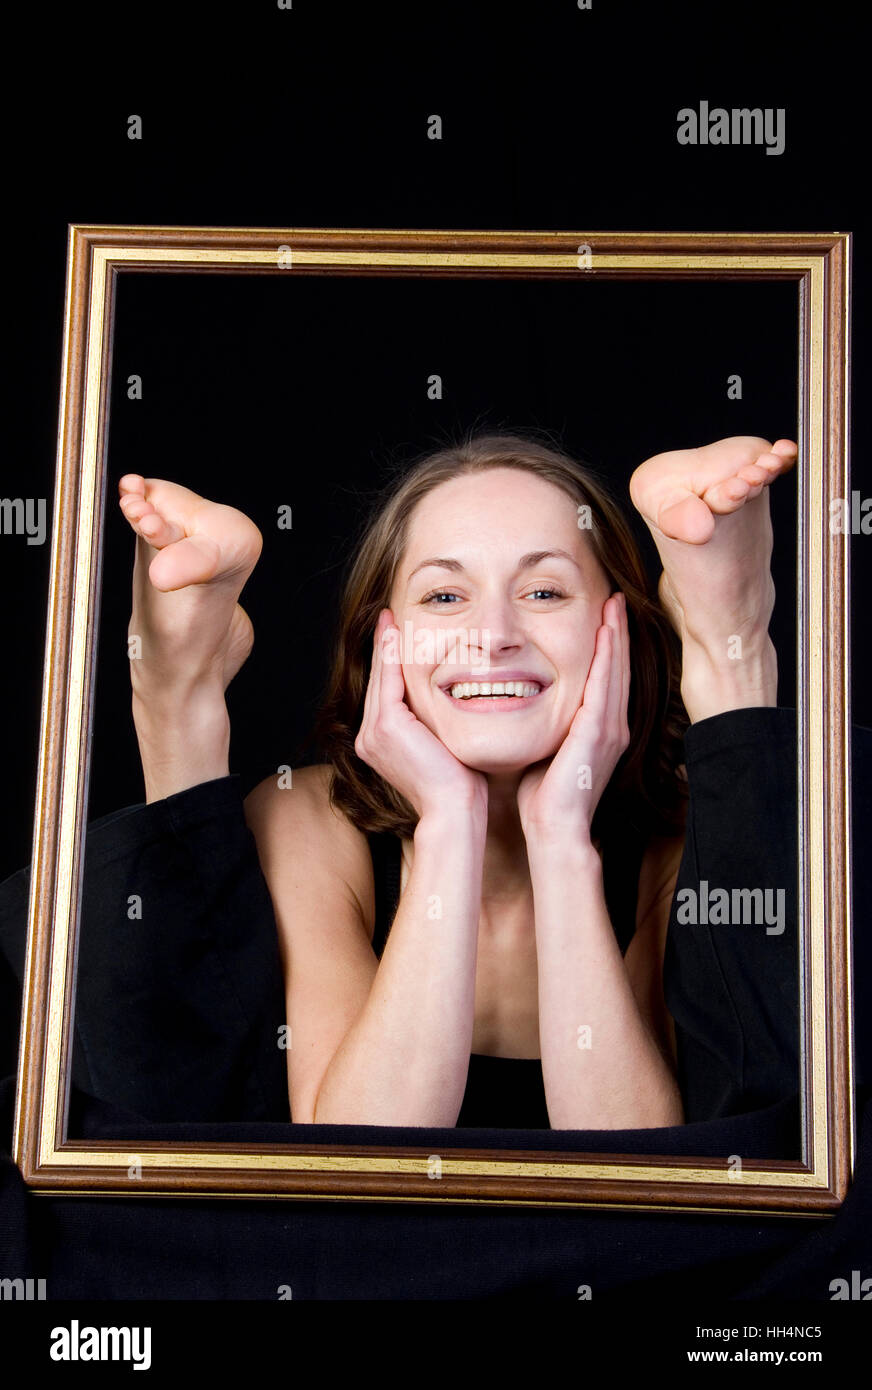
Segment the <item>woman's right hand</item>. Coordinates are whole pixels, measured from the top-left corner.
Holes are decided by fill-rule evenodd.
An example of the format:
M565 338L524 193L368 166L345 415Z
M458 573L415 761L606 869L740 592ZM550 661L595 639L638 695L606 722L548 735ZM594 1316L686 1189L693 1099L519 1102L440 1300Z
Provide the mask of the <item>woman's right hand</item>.
M247 658L253 643L252 623L236 601L262 550L262 536L253 522L237 509L210 501L175 483L128 474L119 481L120 508L137 536L133 581L133 604L128 636L141 638L141 659L130 661L134 692L164 699L204 681L224 691Z
M372 665L360 730L355 741L355 753L399 792L413 807L421 818L436 813L453 817L467 811L478 815L486 822L488 792L486 778L459 761L432 731L416 717L405 701L405 684L401 663L385 660L385 650L399 635L390 609L383 609L379 616L374 637Z

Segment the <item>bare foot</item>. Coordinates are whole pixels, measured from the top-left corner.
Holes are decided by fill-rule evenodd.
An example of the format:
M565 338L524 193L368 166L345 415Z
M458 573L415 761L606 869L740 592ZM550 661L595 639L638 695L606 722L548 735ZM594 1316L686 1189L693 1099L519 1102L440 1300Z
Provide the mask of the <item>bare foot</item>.
M238 597L262 550L262 536L253 522L237 509L209 501L183 486L130 473L119 481L119 506L137 537L133 581L133 607L128 633L142 640L142 660L130 662L134 691L142 698L189 688L201 680L216 679L224 690L247 658L253 643L252 621L237 602Z
M774 445L759 437L733 437L696 449L669 452L649 458L634 473L630 482L630 497L650 529L664 567L659 584L659 596L684 646L682 693L691 712L685 691L690 688L689 670L709 666L711 684L726 685L736 676L745 682L745 703L774 703L777 668L768 629L775 598L770 566L773 539L767 487L796 462L797 448L791 440L778 440ZM697 709L712 713L722 694L697 701Z
M651 529L671 538L693 544L705 544L715 533L715 517L734 513L756 497L780 474L788 470L796 462L797 446L790 440L779 440L772 446L763 438L738 436L724 439L700 448L667 452L648 459L635 471L630 481L631 498Z

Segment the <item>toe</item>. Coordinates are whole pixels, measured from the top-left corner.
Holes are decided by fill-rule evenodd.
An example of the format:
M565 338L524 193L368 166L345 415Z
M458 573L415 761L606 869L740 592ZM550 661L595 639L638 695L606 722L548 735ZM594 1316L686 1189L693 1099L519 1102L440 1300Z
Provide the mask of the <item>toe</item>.
M155 588L166 592L182 588L188 585L208 582L218 571L220 559L220 550L217 544L207 536L195 536L180 539L177 544L167 546L153 559L149 568L149 577Z
M158 512L153 509L139 519L139 530L148 543L156 548L161 549L183 538L184 534L183 530L176 524L168 521Z
M693 494L689 495L660 509L657 524L666 536L694 544L702 544L709 540L714 530L714 519L710 508L704 500Z
M797 458L797 446L790 441L786 440L779 440L774 444L771 452L762 456L756 462L761 466L771 470L773 477L781 472L785 472L795 465Z
M755 486L738 474L709 488L704 495L705 504L718 514L728 514L736 511L753 496L757 495L762 488L760 484Z
M119 504L125 516L130 520L138 520L152 510L151 505L145 501L144 497L135 493L128 493L120 498Z
M737 476L752 486L771 482L780 465L771 466L763 459L751 464L744 465L738 472Z
M134 474L126 474L121 477L118 484L119 492L123 497L127 495L137 495L144 496L145 490L145 481L142 475Z
M779 439L772 445L772 452L786 462L795 461L798 454L798 448L796 442L788 439Z

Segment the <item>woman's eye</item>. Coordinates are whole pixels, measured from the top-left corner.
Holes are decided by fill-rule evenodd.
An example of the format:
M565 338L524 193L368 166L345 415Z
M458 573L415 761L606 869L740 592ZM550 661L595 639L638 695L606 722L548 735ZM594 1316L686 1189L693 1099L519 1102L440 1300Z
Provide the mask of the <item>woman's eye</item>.
M462 602L464 597L448 591L435 591L421 599L421 604L431 604L435 606L450 606L452 602ZM565 598L565 594L560 590L549 587L544 587L529 592L522 597L529 598L534 598L539 601Z

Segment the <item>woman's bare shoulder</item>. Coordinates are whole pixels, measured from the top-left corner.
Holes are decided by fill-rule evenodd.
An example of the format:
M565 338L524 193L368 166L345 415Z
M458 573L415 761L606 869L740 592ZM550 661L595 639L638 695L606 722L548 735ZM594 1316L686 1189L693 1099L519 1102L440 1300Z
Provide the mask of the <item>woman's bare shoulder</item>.
M285 866L293 864L295 879L302 871L312 885L337 882L344 884L359 904L363 920L370 924L374 919L374 897L372 860L366 834L353 824L343 812L331 803L330 792L333 768L328 764L319 764L267 777L249 793L244 802L246 820L254 836L263 868L268 880L280 874Z
M685 843L684 835L663 835L651 838L646 846L640 869L635 933L626 952L625 961L636 1001L644 1017L668 1058L676 1065L677 1049L674 1025L665 1004L662 972L671 906Z
M665 902L667 913L674 892L685 844L685 834L672 835L660 835L650 838L645 848L640 867L637 906L637 928L650 921L658 906L662 909ZM662 910L657 916L663 917Z

